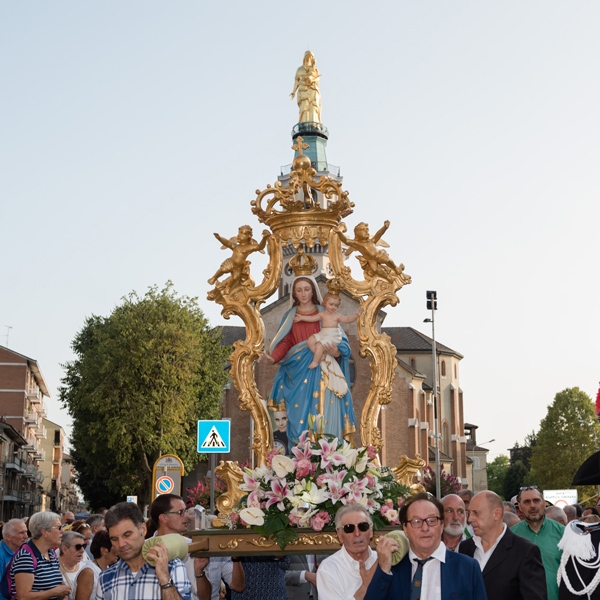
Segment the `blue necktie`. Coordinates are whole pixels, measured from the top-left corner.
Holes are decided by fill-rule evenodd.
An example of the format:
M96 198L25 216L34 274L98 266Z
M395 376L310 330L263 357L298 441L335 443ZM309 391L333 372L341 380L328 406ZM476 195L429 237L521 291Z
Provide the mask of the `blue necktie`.
M421 597L422 582L423 574L423 565L434 557L430 557L426 559L413 559L418 565L413 578L412 581L411 596L411 600L419 600Z

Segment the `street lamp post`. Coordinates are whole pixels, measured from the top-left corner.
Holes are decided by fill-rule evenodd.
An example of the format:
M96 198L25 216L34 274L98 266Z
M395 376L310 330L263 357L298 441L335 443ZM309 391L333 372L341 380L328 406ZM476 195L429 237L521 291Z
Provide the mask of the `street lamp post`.
M598 450L597 437L595 428L592 423L582 419L577 420L580 424L584 424L591 428L593 436L594 442L594 448L597 453ZM597 491L599 502L600 500L600 485L598 485L597 487Z
M437 309L437 291L426 291L427 305L427 309L431 311L431 318L423 321L432 323L432 353L433 373L432 371L434 415L435 456L436 472L436 497L441 500L441 473L439 451L439 437L438 414L437 381L437 366L436 353L435 330L435 312Z

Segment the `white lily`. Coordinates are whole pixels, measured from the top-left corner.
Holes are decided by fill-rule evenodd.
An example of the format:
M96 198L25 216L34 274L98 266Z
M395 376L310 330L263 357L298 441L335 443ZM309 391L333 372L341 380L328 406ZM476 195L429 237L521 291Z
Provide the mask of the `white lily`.
M282 455L278 455L273 457L272 462L272 467L276 474L280 478L284 478L295 470L295 465L294 461L290 458L286 456Z
M320 488L313 482L311 482L309 487L302 493L302 500L311 504L316 505L324 502L329 499L329 495L325 487Z
M260 526L264 524L264 516L265 514L261 508L255 507L251 507L240 510L240 518L246 523L250 525L255 525Z
M357 473L363 473L365 470L369 461L367 454L365 453L361 459L356 462L355 469Z

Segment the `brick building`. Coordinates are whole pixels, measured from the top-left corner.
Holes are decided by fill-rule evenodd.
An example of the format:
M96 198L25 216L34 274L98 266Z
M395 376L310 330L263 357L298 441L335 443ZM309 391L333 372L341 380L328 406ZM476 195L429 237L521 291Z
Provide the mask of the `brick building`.
M64 432L60 426L46 419L47 414L44 398L50 395L37 361L0 345L0 438L2 462L0 470L0 492L2 496L0 519L5 520L15 517L26 517L40 510L61 511L72 507L61 500L61 469L65 437ZM63 490L62 495L66 500L75 494L74 484L70 483L69 489ZM60 439L58 445L56 434L58 430Z

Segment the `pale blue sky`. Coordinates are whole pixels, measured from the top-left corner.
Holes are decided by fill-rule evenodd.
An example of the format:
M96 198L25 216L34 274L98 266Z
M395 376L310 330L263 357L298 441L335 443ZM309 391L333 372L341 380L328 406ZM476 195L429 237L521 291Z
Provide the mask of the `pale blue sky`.
M466 420L479 425L479 441L495 438L490 456L501 453L538 426L556 392L577 385L595 398L599 379L598 314L600 80L598 75L600 4L594 2L339 1L323 3L162 1L5 1L0 4L1 153L0 190L2 257L0 308L0 336L11 325L9 347L38 360L51 391L50 419L66 424L55 394L62 374L59 364L71 358L70 342L90 314L108 315L123 295L172 280L179 293L198 297L212 324L222 323L217 306L205 300L208 280L225 256L211 232L231 237L242 223L263 230L249 210L254 191L276 181L280 166L292 162L290 130L297 120L297 105L288 98L305 49L314 51L322 75L323 121L329 130L328 160L342 168L344 184L356 206L346 224L368 221L373 230L389 218L390 255L405 265L414 282L401 291L401 304L389 310L386 325L409 325L429 334L424 290L438 290L437 339L463 354L461 374Z

